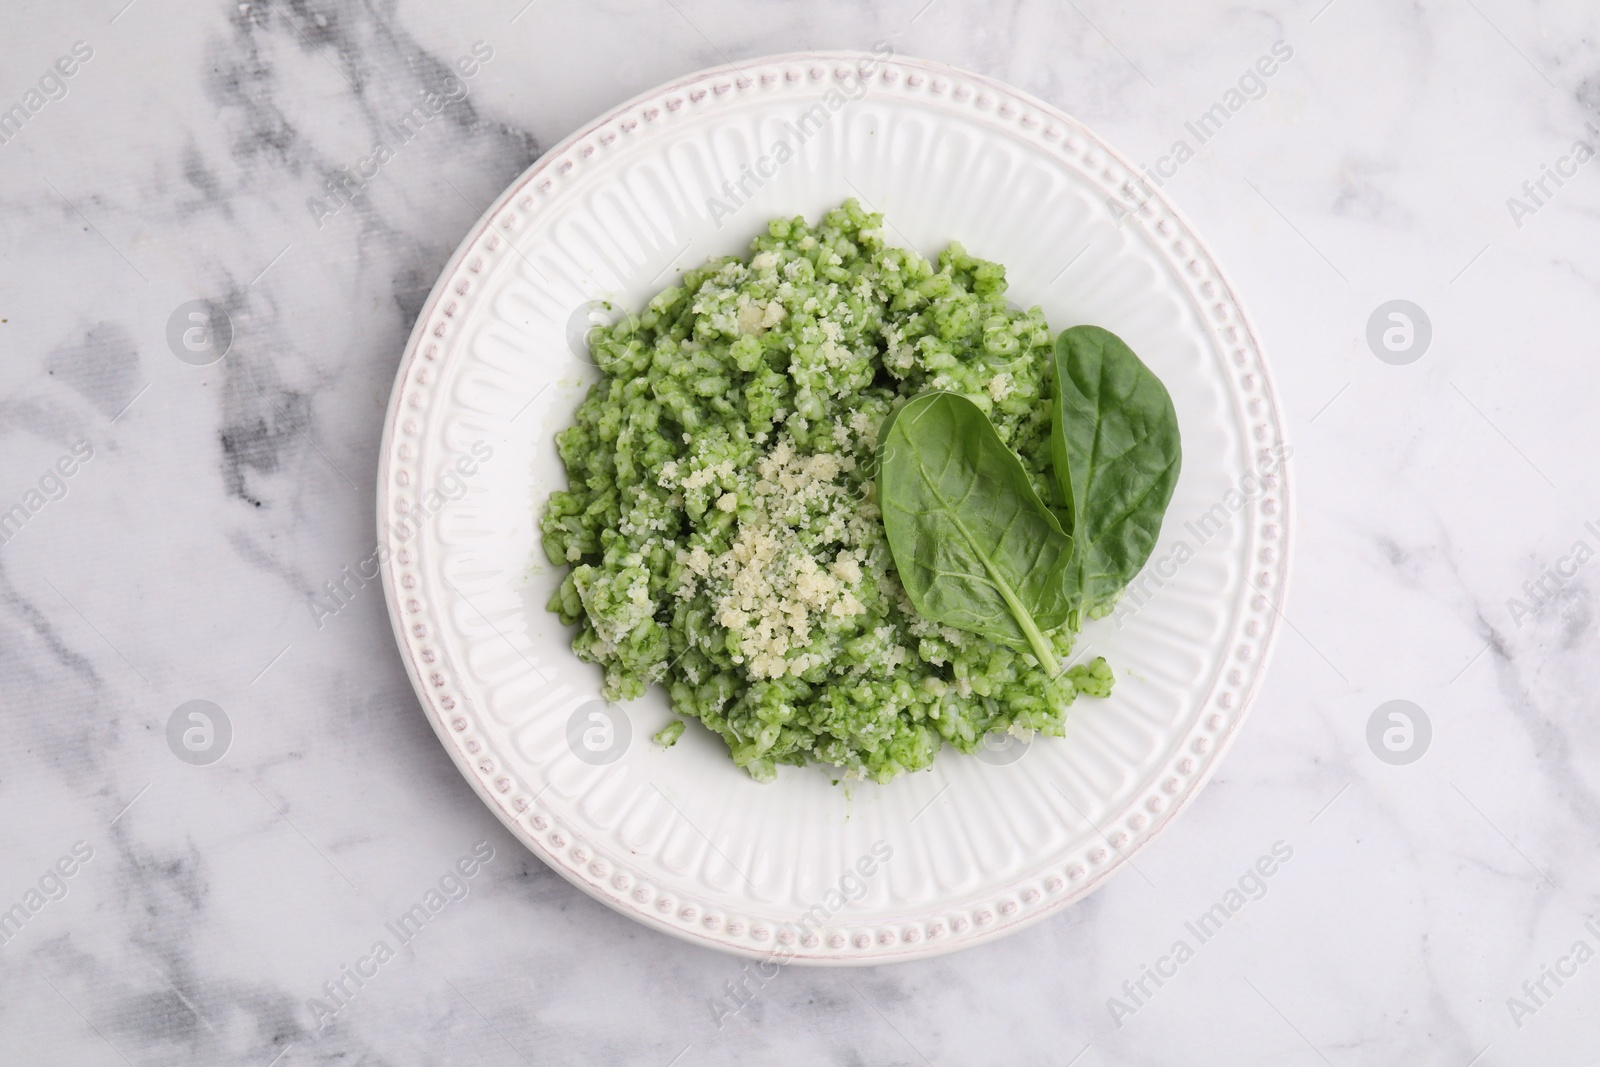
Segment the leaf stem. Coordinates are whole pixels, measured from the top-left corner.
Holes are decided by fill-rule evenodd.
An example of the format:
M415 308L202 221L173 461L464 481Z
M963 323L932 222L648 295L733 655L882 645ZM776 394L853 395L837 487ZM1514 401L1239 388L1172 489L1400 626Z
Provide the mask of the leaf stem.
M1060 658L1012 589L999 575L985 555L980 555L996 586L1009 607L1042 667L1052 679L1061 674Z
M965 539L973 552L982 563L990 579L1004 600L1042 667L1052 679L1061 674L1060 659L1044 636L1030 612L995 563L988 552L984 550L962 520L950 509L950 520ZM923 482L936 497L942 496L925 469L921 470Z

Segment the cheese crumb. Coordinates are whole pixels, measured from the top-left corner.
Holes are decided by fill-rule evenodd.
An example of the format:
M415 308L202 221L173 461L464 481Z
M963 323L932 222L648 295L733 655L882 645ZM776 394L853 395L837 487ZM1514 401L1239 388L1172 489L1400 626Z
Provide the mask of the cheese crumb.
M757 462L748 512L740 521L730 548L713 559L697 558L693 552L680 557L689 570L699 575L703 563L712 581L716 622L734 633L751 678L797 677L829 660L817 642L826 633L828 619L843 620L866 612L858 594L862 576L858 560L848 551L864 530L859 519L861 508L839 476L854 468L854 460L829 453L800 455L785 434L769 454ZM807 541L814 537L847 543L830 564L820 565ZM718 506L728 512L738 505L737 494L729 493L718 499Z
M866 447L875 449L878 443L879 425L863 411L857 410L850 415L850 428Z

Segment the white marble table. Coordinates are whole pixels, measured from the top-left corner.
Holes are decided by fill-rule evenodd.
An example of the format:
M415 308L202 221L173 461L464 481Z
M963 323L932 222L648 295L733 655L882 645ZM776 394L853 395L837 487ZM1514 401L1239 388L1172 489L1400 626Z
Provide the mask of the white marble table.
M1595 721L1600 478L1593 469L1600 281L1600 168L1572 145L1600 134L1600 17L1592 4L1434 3L1109 4L737 3L727 0L359 4L348 0L8 2L0 17L0 518L0 937L0 1062L8 1064L1080 1064L1582 1064L1600 1043L1600 922L1600 728ZM1003 78L1075 113L1154 171L1229 267L1272 355L1295 449L1298 555L1284 635L1256 711L1220 774L1176 827L1100 894L1004 942L925 963L850 972L785 969L718 1026L713 1014L742 963L650 932L588 899L515 845L465 785L421 716L397 657L378 585L352 582L337 614L313 601L371 554L373 483L383 409L406 332L437 271L483 205L545 148L597 112L666 78L732 58L879 42ZM193 299L223 306L235 334L225 359L201 367L176 357L168 319ZM168 719L191 699L221 707L233 733L224 759L192 766L168 748ZM1369 719L1396 698L1424 709L1432 737L1421 760L1387 763L1368 742ZM455 899L390 958L372 959L369 946L476 847ZM1372 313L1391 300L1413 301L1432 323L1429 347L1379 359L1367 340ZM1189 926L1242 882L1248 900L1202 943ZM433 91L447 94L402 140L390 126ZM1270 78L1247 74L1279 45Z

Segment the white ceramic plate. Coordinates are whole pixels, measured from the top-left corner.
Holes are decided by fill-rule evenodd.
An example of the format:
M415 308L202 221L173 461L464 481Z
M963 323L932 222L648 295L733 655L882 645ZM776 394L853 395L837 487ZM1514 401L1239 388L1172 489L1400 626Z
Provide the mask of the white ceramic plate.
M648 925L719 949L819 963L872 963L926 956L998 937L1083 898L1172 821L1213 771L1246 713L1272 643L1289 560L1284 440L1264 357L1237 298L1193 230L1095 134L1050 106L1004 85L930 62L855 54L791 54L689 76L623 104L550 151L501 196L453 256L422 311L401 363L386 423L377 497L386 590L403 657L427 715L467 779L524 844L584 891ZM596 373L575 355L568 334L588 301L608 298L634 310L688 265L744 249L770 216L819 213L853 195L887 216L889 237L932 256L951 238L1007 267L1014 302L1042 305L1053 328L1093 322L1122 335L1170 387L1183 432L1184 466L1155 555L1123 614L1090 624L1079 649L1108 658L1119 676L1112 699L1079 698L1064 736L971 756L946 748L933 769L888 783L833 785L826 768L781 768L776 783L760 786L734 767L721 741L697 724L668 752L648 740L671 716L659 690L606 720L598 670L572 656L568 632L543 606L562 575L543 559L535 514L564 476L553 443Z

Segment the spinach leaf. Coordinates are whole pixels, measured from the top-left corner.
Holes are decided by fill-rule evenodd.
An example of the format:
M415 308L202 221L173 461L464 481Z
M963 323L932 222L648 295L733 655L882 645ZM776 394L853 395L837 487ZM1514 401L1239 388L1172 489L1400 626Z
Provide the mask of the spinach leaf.
M889 546L903 585L916 611L928 620L980 634L1010 647L1032 651L1052 677L1060 673L1060 658L1043 633L1064 623L1076 601L1071 580L1072 540L1034 490L1017 456L1001 441L984 412L966 397L951 392L928 392L911 399L886 421L881 433L878 495Z
M1152 551L1180 471L1181 447L1176 415L1167 389L1120 338L1103 328L1084 325L1063 331L1054 342L1058 398L1053 416L1051 450L1060 496L1062 526L1072 534L1075 552L1071 580L1085 609L1092 614L1108 605L1118 592L1137 575Z

